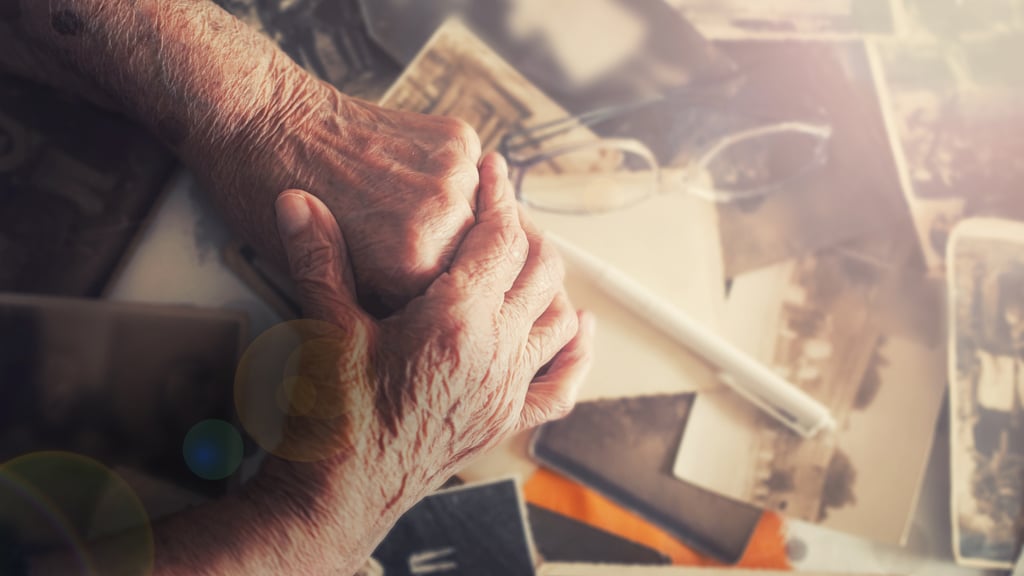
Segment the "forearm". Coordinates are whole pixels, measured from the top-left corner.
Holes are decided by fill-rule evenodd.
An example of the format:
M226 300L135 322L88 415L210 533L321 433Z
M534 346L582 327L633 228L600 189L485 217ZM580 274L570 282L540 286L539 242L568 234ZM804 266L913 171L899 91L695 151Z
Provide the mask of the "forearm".
M273 42L208 0L0 0L18 7L18 16L2 23L12 32L0 41L0 48L12 48L0 57L8 68L77 92L99 104L122 111L152 130L196 172L235 231L262 251L273 256L280 252L272 220L272 200L283 187L309 184L303 181L259 182L263 186L223 186L222 181L245 181L235 173L255 172L268 162L254 153L279 151L287 156L279 140L283 123L294 122L316 110L326 87L293 62ZM289 158L282 163L302 164L301 160Z
M240 492L155 522L152 526L153 556L149 556L142 545L150 536L137 530L88 544L86 557L96 573L125 576L144 573L154 576L206 576L299 574L340 576L354 573L364 563L395 518L394 514L382 513L375 492L358 488L368 484L363 475L350 474L345 493L318 496L293 490L300 483L293 479L258 477ZM76 573L81 569L78 555L31 557L29 574L43 576Z
M83 92L85 96L104 105L112 103L155 131L162 139L185 155L205 149L209 144L229 138L254 122L271 122L270 109L278 111L296 85L307 82L306 75L269 41L211 2L190 0L51 0L47 2L21 0L17 16L4 24L13 31L5 40L11 49L0 57L8 68L35 76L47 82ZM0 0L17 4L18 0Z

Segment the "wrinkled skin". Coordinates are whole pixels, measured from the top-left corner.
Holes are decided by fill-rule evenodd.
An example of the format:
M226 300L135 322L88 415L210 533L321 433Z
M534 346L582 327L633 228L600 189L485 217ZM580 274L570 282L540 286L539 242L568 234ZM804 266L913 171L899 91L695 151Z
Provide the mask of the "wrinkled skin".
M364 302L379 303L384 311L395 310L422 292L448 265L455 250L474 221L474 201L479 179L480 143L476 132L462 120L386 109L342 94L329 85L310 79L297 78L286 83L293 89L231 139L202 146L202 153L191 155L190 161L208 187L227 199L251 197L255 189L259 198L267 198L268 206L223 206L227 213L242 213L242 230L260 250L282 260L280 245L274 236L269 205L280 190L296 187L320 198L335 216L345 237L356 286Z
M339 360L351 401L373 416L364 420L344 419L324 425L344 427L321 432L351 447L343 454L307 464L270 459L264 475L299 492L295 501L330 501L332 494L351 493L357 475L350 473L354 461L383 496L385 510L406 508L439 485L475 455L514 433L566 415L574 404L577 390L590 364L593 321L585 315L581 324L562 288L563 267L559 256L530 224L522 220L501 158L492 154L482 162L478 215L448 270L403 309L385 321L376 320L359 307L355 297L347 243L326 207L312 196L293 189L282 194L277 202L278 218L292 274L297 280L305 316L343 328L350 354ZM344 529L346 518L328 517L317 520ZM341 509L328 504L323 510Z

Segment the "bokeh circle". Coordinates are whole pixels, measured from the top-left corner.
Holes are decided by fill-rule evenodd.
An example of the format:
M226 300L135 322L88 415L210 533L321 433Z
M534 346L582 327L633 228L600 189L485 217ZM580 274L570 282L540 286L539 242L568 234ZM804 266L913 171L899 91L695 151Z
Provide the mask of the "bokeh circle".
M370 388L372 364L365 361L367 346L361 334L322 321L303 319L279 324L267 330L254 340L242 356L235 377L235 406L242 426L258 445L271 454L293 461L311 462L329 458L351 447L353 436L366 422L372 409L367 392Z
M242 463L244 448L241 434L235 427L226 421L215 419L208 419L195 424L185 436L182 450L184 459L189 469L199 477L208 480L220 480L231 476Z
M27 551L45 551L45 562L58 562L59 573L88 575L113 573L144 576L152 573L154 553L153 535L147 511L132 488L119 475L96 460L70 452L44 451L21 456L0 465L0 545L8 554L7 561L15 565L26 560L22 555ZM94 555L89 544L105 539L107 549L103 555Z

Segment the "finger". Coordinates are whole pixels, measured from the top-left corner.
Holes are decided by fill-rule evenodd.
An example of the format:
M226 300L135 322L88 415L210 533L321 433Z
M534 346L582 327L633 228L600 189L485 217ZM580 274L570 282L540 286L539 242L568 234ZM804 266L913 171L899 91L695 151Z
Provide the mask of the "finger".
M360 317L364 316L358 304L346 245L334 216L321 201L309 193L298 190L287 190L278 196L275 205L279 234L286 253L292 278L296 285L300 302L306 317L344 326L353 316Z
M563 417L569 414L575 405L578 395L592 364L594 354L593 347L596 328L596 320L592 313L580 311L579 316L579 332L567 346L559 352L544 375L538 377L530 384L519 423L519 430L526 430Z
M504 160L498 154L490 154L484 159L480 169L480 188L477 201L478 209L476 223L469 231L456 253L447 277L442 276L442 283L453 284L462 297L468 299L486 298L497 312L503 302L505 293L509 290L522 269L527 256L528 244L525 233L520 225L516 201L507 178L507 167ZM436 289L437 281L431 288Z
M521 210L520 221L529 242L530 250L523 269L505 298L502 314L508 324L519 328L518 334L524 335L530 332L535 322L550 306L558 293L562 291L565 273L564 264L560 255L553 245L544 238L543 232Z
M579 332L578 316L564 290L562 290L554 298L548 307L533 325L529 333L525 349L524 360L525 364L534 374L550 362Z

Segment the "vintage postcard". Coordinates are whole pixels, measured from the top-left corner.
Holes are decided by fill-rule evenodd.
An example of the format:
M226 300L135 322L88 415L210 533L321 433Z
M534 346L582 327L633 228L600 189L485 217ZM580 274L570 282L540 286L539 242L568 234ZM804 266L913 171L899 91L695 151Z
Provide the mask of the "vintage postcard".
M740 0L667 0L705 35L712 38L807 39L840 39L866 35L892 35L900 30L902 12L899 0L777 0L770 2L751 2Z
M359 0L339 0L328 2L321 0L215 0L217 4L274 41L294 60L314 75L332 84L344 93L372 101L378 99L401 71L400 65L389 56L371 39L364 19Z
M1009 30L1024 30L1024 13L1020 0L988 0L981 2L943 2L932 0L898 0L902 3L904 19L906 27L905 34L912 37L930 37L934 39L977 39L1002 34Z
M666 394L579 403L568 417L545 425L536 432L531 452L537 460L562 474L596 490L617 503L659 526L695 550L727 563L739 561L762 514L759 509L730 499L677 479L671 474L671 464L691 410L694 394Z
M962 564L1009 569L1018 555L1024 532L1024 411L1024 223L989 219L970 219L955 228L949 244L947 267L950 324L949 341L950 416L953 530L953 550L958 561Z
M507 132L566 118L570 114L530 82L489 47L460 20L452 18L441 26L379 102L384 107L460 118L476 128L485 151L494 150ZM574 142L587 138L594 138L593 134L582 127L559 136L554 142Z
M519 576L533 573L535 564L532 538L526 518L526 511L518 482L512 478L493 482L460 486L439 491L426 497L402 516L371 556L386 576L414 576L426 574L491 574L495 576Z
M1024 114L1019 105L1024 92L1024 77L1011 54L1019 54L1024 45L1024 33L962 42L955 48L934 42L897 43L880 41L875 45L884 78L884 94L899 158L903 167L904 191L914 221L925 262L933 274L941 276L950 230L965 216L992 215L1024 216L1024 197L1017 192L1024 175Z
M688 139L672 163L684 167L694 161L702 140L726 141L740 132L722 130L731 126L744 129L798 125L822 127L826 132L825 141L811 145L808 139L785 133L730 146L720 157L717 170L708 170L720 190L734 179L742 179L772 157L791 167L765 182L762 195L717 204L724 273L729 277L845 243L865 235L888 235L907 220L907 209L878 91L877 68L865 42L729 40L714 44L736 64L745 81L733 97L705 109L678 109L673 130Z
M677 456L674 473L682 479L736 499L836 529L895 544L904 540L928 457L945 386L943 347L937 335L941 301L934 287L901 270L913 241L909 239L898 241L866 240L736 278L732 287L725 320L727 334L736 344L826 405L838 423L838 430L804 441L725 387L699 394ZM901 442L890 441L898 433Z

